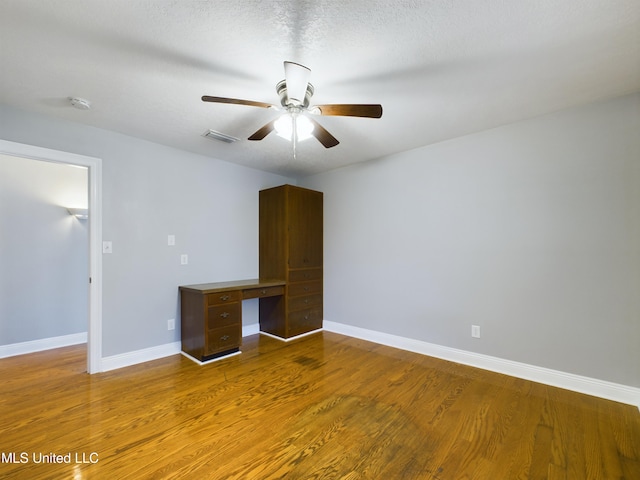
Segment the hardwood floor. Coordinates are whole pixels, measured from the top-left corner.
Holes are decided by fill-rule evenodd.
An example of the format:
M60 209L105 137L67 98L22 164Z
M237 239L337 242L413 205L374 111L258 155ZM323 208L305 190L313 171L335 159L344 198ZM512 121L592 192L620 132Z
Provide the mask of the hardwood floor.
M324 331L287 344L258 334L244 339L243 354L201 367L180 355L101 374L85 374L85 347L72 347L0 360L2 379L0 386L0 477L22 479L142 479L183 478L206 479L422 479L445 480L476 479L640 479L640 413L637 408L395 349Z

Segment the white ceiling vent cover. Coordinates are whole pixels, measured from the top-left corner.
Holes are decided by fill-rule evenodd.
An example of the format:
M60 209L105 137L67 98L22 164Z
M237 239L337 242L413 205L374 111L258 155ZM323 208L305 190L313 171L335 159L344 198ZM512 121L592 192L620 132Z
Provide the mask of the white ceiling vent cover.
M203 136L212 139L218 140L227 143L233 143L239 140L238 138L224 134L220 132L213 130L208 130L201 135Z

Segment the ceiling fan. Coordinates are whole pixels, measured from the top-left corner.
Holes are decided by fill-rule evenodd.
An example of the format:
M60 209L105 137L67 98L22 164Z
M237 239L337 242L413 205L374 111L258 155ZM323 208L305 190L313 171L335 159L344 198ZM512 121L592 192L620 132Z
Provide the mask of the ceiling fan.
M280 117L264 125L247 139L252 140L261 140L274 130L280 135L295 142L313 135L325 148L330 148L339 144L338 140L315 120L306 114L318 115L378 118L382 117L382 106L378 104L334 104L309 106L309 102L314 92L314 88L309 81L311 70L303 65L294 62L284 61L285 79L277 83L276 90L280 98L280 103L286 113ZM276 105L255 101L204 95L201 100L207 102L235 104L266 108L273 108L280 109Z

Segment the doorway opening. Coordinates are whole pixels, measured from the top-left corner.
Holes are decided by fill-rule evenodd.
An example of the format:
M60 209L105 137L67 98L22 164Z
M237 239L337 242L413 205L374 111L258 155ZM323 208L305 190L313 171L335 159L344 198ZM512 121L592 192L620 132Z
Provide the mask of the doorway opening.
M100 158L92 157L35 146L0 140L0 154L37 160L86 167L88 171L88 206L89 216L87 220L89 227L89 295L87 347L87 371L91 374L102 371L102 256L101 249L102 227L102 162Z

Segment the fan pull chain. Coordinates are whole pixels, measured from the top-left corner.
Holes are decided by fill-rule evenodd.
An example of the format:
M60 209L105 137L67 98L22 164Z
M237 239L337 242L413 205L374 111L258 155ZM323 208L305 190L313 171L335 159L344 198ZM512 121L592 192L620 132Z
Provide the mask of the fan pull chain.
M296 149L297 143L297 120L295 114L292 118L292 139L293 159L295 163L297 160L297 147Z

